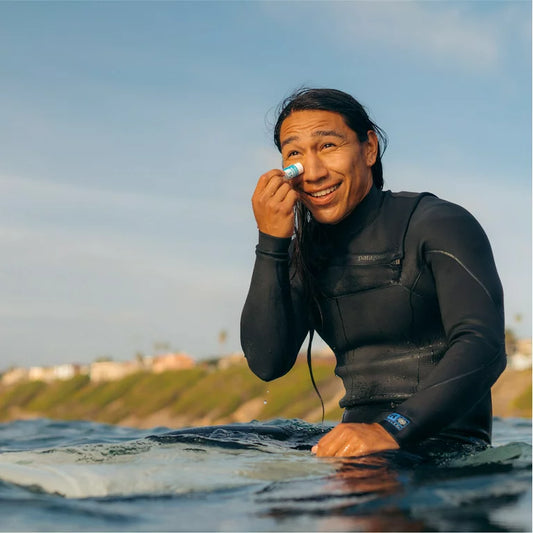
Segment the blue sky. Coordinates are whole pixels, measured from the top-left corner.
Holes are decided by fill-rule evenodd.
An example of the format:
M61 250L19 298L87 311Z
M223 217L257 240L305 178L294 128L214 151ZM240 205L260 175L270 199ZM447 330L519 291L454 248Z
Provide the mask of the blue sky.
M0 2L0 243L3 257L0 266L0 366L89 362L102 355L125 360L140 352L151 355L157 342L201 358L219 354L218 333L227 330L226 352L239 350L239 318L253 265L256 231L250 201L258 176L281 162L270 137L275 108L284 97L302 85L339 88L356 96L390 137L384 159L385 189L428 191L465 206L477 217L489 235L505 291L507 324L523 336L531 336L531 5L529 1L395 2Z

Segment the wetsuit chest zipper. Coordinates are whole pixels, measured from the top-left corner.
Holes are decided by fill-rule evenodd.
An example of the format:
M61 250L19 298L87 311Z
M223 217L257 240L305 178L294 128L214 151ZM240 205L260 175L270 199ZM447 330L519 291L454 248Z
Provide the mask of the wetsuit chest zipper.
M321 271L321 292L327 297L342 297L363 291L396 284L400 281L402 259L399 253L395 252L389 253L359 254L353 254L337 258Z

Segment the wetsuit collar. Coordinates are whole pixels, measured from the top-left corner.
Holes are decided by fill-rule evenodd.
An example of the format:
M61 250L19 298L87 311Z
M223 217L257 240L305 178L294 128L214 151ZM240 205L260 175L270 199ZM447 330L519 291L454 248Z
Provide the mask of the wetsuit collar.
M373 184L371 189L363 199L346 218L342 220L337 224L329 226L329 231L336 233L348 233L352 235L356 233L369 224L377 215L382 203L383 195L382 191L377 189Z

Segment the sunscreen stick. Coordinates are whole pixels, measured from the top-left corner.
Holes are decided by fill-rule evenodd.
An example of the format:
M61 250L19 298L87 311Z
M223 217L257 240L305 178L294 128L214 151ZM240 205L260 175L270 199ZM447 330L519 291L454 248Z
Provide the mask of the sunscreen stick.
M304 169L302 164L298 162L285 168L283 170L287 179L292 179L299 175L303 173Z

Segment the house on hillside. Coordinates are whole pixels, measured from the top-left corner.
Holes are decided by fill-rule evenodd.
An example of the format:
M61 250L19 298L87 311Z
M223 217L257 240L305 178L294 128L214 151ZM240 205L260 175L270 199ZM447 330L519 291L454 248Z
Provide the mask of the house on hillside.
M28 379L31 381L35 381L52 382L57 379L55 373L54 367L42 367L34 366L29 368L28 375Z
M516 343L516 350L513 354L508 354L508 367L514 370L524 370L532 367L532 341L530 337L525 339L519 339Z
M29 372L27 368L21 368L17 367L6 371L2 376L1 383L2 385L7 386L11 385L27 380Z
M27 378L31 381L37 381L52 382L58 380L68 380L81 373L82 369L81 365L70 363L66 363L50 367L30 367Z
M95 383L109 381L114 381L119 380L133 373L146 369L142 362L136 360L134 361L126 361L122 362L114 361L103 361L93 362L90 366L89 375L90 381Z
M228 355L219 359L217 364L217 368L221 370L227 369L231 366L238 364L242 364L247 363L243 353L241 351L240 353L236 353Z
M171 370L181 370L191 368L195 366L195 359L184 353L169 353L167 354L160 355L153 357L151 364L151 370L155 373L159 373Z
M54 371L55 378L59 380L67 380L72 378L82 373L82 368L79 364L67 363L65 364L57 365L53 367Z

